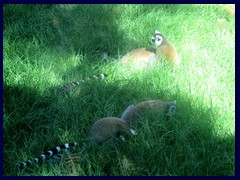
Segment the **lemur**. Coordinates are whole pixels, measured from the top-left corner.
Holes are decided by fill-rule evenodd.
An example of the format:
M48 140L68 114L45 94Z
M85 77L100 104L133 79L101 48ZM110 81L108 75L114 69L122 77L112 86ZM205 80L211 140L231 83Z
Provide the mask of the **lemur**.
M134 64L134 67L147 67L159 61L164 61L164 60L168 61L174 65L176 67L178 67L181 61L180 60L177 52L173 45L158 31L156 30L154 34L151 39L150 44L153 45L157 45L157 48L142 48L133 50L128 53L120 59L120 61L122 65L130 63L130 64Z
M161 113L167 116L171 116L175 113L176 105L176 101L166 102L159 100L150 100L139 103L136 106L132 105L128 106L126 110L122 113L121 118L112 117L108 117L102 118L98 120L93 124L90 132L91 138L95 144L100 145L107 141L114 142L119 138L124 141L126 136L131 136L136 135L136 131L132 127L133 124L138 121L139 117L143 117L145 113L149 111L155 115ZM38 158L34 158L33 160L29 160L22 162L17 163L18 168L23 168L29 166L33 164L41 164L44 160L52 157L57 154L63 149L68 149L71 147L75 148L77 144L76 142L72 143L68 143L64 145L61 145L51 149L42 155Z
M93 140L96 144L101 144L106 141L109 140L113 143L116 139L121 138L123 141L125 136L129 136L136 135L136 131L133 128L133 124L138 121L139 117L144 117L145 114L149 112L153 114L155 116L159 114L162 114L167 116L171 116L175 113L176 109L176 101L167 102L159 100L147 100L149 101L144 101L136 105L137 106L132 105L128 106L124 112L122 114L120 118L112 117L107 117L100 119L93 124L91 131L91 136Z
M122 138L120 139L125 140L124 135L134 135L136 134L135 130L131 129L127 123L122 119L114 117L107 117L100 119L94 123L91 129L91 136L93 140L96 144L101 144L106 141L109 140L112 142L113 142L118 138Z
M113 117L107 117L97 120L92 126L90 134L91 134L91 138L95 144L99 145L109 140L113 142L119 138L124 141L125 140L124 136L127 135L135 135L135 131L129 127L129 125L123 120L119 118ZM68 143L64 145L58 146L54 148L50 149L50 150L43 154L38 158L34 158L33 160L28 160L24 162L18 162L17 165L20 168L28 167L34 164L42 164L42 162L46 159L48 159L59 153L62 149L69 149L70 147L74 147L78 144L75 142L73 143Z
M144 101L136 105L132 105L128 106L121 116L121 119L125 120L129 125L131 127L137 122L139 118L144 117L145 114L147 113L151 113L155 117L159 114L161 114L167 116L171 116L175 113L176 109L176 100L174 101L167 102L160 100L147 100L149 101Z

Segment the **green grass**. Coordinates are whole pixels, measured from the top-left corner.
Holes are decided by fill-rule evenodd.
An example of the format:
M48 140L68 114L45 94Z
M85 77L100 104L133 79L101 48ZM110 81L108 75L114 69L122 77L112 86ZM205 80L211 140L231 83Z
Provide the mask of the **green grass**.
M29 172L25 170L18 170L15 165L19 161L30 159L55 146L63 143L75 141L79 143L76 152L80 160L74 163L77 175L177 175L235 175L235 17L230 16L221 5L42 5L4 5L4 14L3 50L4 100L4 175L71 175L69 166L63 162L58 166L45 164ZM127 106L148 99L177 100L177 111L175 116L169 119L163 118L145 117L143 121L137 128L138 135L124 143L120 143L113 146L108 144L98 147L94 146L90 140L89 133L92 124L98 119L109 116L119 117ZM179 69L175 70L168 66L157 66L146 71L141 72L120 67L117 63L120 57L130 50L142 47L149 47L149 42L156 28L163 33L167 38L174 45L181 57L182 63ZM88 81L73 91L64 95L56 95L52 90L62 85L101 72L107 73L108 77L102 81ZM108 48L111 54L107 63L101 60L102 52ZM217 19L226 19L225 25L218 23Z

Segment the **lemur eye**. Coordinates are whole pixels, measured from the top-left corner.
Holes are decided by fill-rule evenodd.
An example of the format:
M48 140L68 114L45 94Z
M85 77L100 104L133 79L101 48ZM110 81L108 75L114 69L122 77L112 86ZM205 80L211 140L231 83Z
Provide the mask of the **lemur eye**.
M159 35L157 35L156 38L157 41L159 41L163 38Z

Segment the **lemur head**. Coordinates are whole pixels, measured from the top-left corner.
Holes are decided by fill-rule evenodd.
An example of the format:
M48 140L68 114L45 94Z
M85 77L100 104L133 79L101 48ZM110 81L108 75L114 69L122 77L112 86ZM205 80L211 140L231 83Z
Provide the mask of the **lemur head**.
M150 43L151 45L155 45L154 44L158 46L160 46L163 42L164 36L157 30L155 30L155 32L154 36L152 36Z
M168 109L167 113L166 114L167 116L171 116L175 114L176 110L176 100L171 102L170 102L167 107Z

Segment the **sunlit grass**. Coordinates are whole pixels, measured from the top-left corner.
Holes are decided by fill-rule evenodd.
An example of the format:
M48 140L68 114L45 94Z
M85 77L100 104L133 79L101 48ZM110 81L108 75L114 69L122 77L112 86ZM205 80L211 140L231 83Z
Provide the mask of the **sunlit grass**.
M30 172L16 169L15 164L19 161L30 159L55 146L63 143L75 141L80 143L75 152L81 152L75 166L78 175L231 175L235 175L235 17L230 15L222 5L46 5L4 5L4 10L3 57L4 101L4 175L73 175L70 166L62 162L58 167L46 164L34 169ZM142 121L137 128L138 135L124 143L120 143L113 146L108 144L100 147L94 146L90 140L89 133L92 124L98 119L108 116L119 117L126 107L148 99L177 100L177 111L175 116L169 119L162 117L144 117ZM182 60L181 66L177 69L167 66L159 65L143 71L121 67L118 63L119 58L132 49L147 47L155 29L163 33L170 42L175 46ZM66 94L55 94L55 90L61 85L103 72L109 76L103 81L90 80ZM102 60L102 53L107 49L111 52L107 61Z

